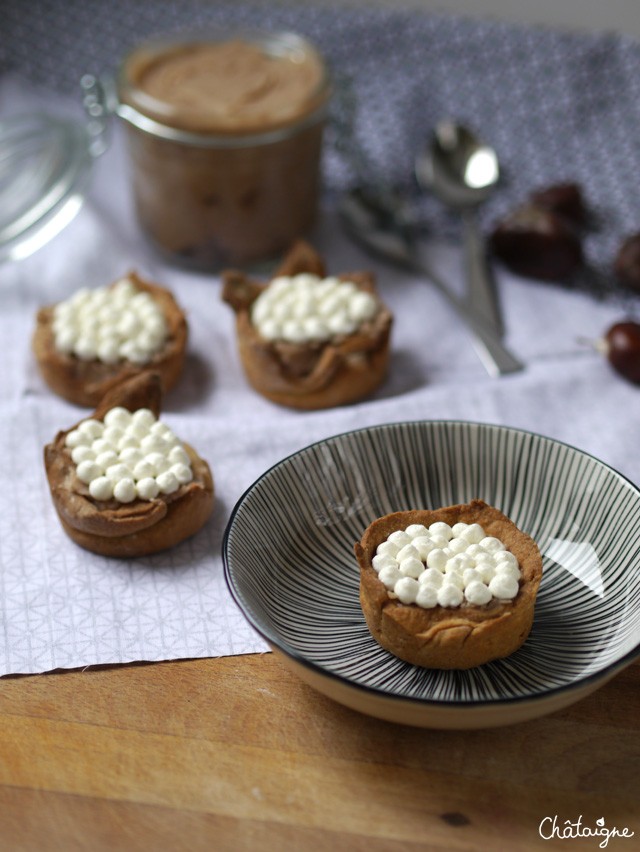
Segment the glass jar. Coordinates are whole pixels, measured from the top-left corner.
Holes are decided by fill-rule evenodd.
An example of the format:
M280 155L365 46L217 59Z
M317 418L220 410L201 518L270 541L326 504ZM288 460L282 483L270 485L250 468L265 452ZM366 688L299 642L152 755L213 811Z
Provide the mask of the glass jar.
M142 230L167 260L198 269L215 270L225 266L249 267L276 257L312 227L318 206L322 140L331 88L327 68L320 54L304 38L292 33L226 35L213 38L162 39L137 46L122 62L117 79L118 114L126 125L134 200Z

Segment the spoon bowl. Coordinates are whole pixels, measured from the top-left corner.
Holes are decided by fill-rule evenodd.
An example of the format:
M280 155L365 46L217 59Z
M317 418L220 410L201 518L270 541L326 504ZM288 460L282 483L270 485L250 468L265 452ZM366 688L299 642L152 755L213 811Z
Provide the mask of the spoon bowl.
M476 217L476 208L490 196L499 180L500 174L498 159L494 150L479 139L467 127L448 120L438 124L428 145L417 155L415 163L415 174L420 187L431 192L447 206L463 217L463 237L467 278L467 300L472 309L501 336L505 331L495 281L487 261L484 243L479 230Z
M430 190L448 206L461 210L478 205L489 198L500 178L499 162L495 151L478 138L465 126L449 121L444 121L437 124L429 146L416 157L415 169L417 180L421 187Z

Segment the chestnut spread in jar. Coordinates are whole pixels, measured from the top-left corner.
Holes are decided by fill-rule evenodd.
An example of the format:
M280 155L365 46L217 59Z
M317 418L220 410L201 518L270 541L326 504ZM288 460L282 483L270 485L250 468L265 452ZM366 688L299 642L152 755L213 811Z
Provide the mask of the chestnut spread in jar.
M329 88L325 66L318 53L302 38L286 33L260 37L235 37L224 40L142 45L124 60L119 79L120 115L127 120L134 196L142 229L167 257L198 268L213 269L226 265L245 266L275 257L311 227L316 213L322 135Z

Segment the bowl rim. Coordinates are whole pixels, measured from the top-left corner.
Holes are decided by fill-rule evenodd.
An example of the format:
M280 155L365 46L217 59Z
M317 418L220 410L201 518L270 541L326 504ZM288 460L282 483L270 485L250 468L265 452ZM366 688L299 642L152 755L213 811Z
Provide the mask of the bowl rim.
M287 455L267 468L242 494L236 502L230 514L223 536L221 548L225 582L234 601L249 624L270 646L274 646L293 661L317 674L377 698L384 697L394 701L411 703L417 706L447 708L463 711L481 707L503 707L517 705L528 702L543 702L563 693L582 690L589 685L608 680L640 657L640 642L621 657L599 670L569 683L531 694L488 699L475 699L462 701L425 698L392 693L381 688L359 683L309 659L283 640L274 632L259 625L244 603L235 585L228 557L228 546L235 519L243 503L252 490L274 470L289 461L320 445L356 434L408 426L475 427L534 437L562 446L600 465L628 484L640 496L640 488L632 480L592 454L564 441L527 429L486 422L457 419L420 419L393 421L343 431L312 442Z

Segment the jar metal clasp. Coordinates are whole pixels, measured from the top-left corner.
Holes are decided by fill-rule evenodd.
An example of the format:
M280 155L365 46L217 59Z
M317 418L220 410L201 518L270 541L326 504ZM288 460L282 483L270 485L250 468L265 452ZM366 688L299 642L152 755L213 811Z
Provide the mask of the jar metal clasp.
M97 157L104 153L109 146L110 136L110 118L115 111L113 102L114 94L111 87L103 80L91 74L84 74L80 81L83 97L83 106L88 119L86 129L89 136L89 150L92 156Z

